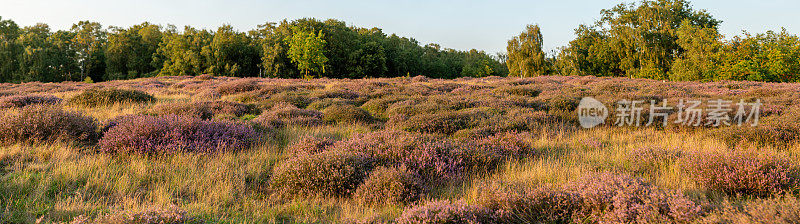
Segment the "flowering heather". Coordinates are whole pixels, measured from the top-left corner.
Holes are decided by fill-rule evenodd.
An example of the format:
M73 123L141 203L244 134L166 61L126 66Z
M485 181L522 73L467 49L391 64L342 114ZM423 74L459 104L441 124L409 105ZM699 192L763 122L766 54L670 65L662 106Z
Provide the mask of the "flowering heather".
M702 216L702 208L681 194L661 190L639 179L624 175L609 173L600 173L587 175L566 185L566 190L579 196L582 201L581 215L583 220L592 220L592 222L633 223L672 223L677 222L684 223L692 221Z
M506 159L530 157L534 155L534 150L530 143L525 140L532 138L531 135L524 133L506 132L474 140L465 142L465 152L468 163L472 168L481 169L491 169L496 167L502 163Z
M760 155L756 152L735 150L731 152L705 153L688 156L682 163L684 168L700 185L709 190L722 192L733 195L739 194L759 196L765 196L800 189L800 167L792 162L774 155Z
M86 90L67 101L71 104L92 107L108 105L119 103L149 103L155 101L155 98L151 95L139 90L127 90L111 88L112 89L92 89Z
M11 96L0 98L0 108L19 108L30 105L41 104L53 105L61 103L62 99L54 96L48 95L14 95Z
M323 124L323 115L321 112L312 110L300 109L293 105L285 103L274 105L271 110L266 110L259 116L252 121L264 127L274 127L278 128L287 125L314 126Z
M11 144L16 142L29 141L37 142L62 140L67 141L76 141L85 143L89 143L95 141L97 137L97 124L95 119L78 113L65 111L58 107L43 105L32 105L17 109L6 109L0 117L0 143L5 144Z
M359 98L359 94L355 92L348 90L344 89L346 90L325 90L313 93L312 96L316 98L322 99L331 98L350 99L351 100Z
M491 210L466 204L462 201L455 201L453 202L445 200L440 201L434 201L412 207L405 210L395 221L399 224L414 224L418 223L435 224L472 224L493 223L497 222L496 218Z
M488 118L488 114L472 110L470 111L449 111L432 114L420 114L409 117L399 116L395 116L391 117L389 123L394 126L406 131L424 133L450 135L460 130L473 127L480 123L482 120Z
M516 96L537 97L541 92L542 91L536 88L525 86L513 86L511 87L503 87L492 90L493 93L498 94L512 95Z
M245 149L259 137L252 127L230 121L209 121L198 118L169 115L163 116L155 116L139 115L123 117L105 132L99 143L101 150L108 152L131 152L147 154L158 153L192 152L207 153L230 150L235 151Z
M272 95L269 98L265 103L265 107L274 107L274 106L287 103L295 106L299 108L304 108L308 106L312 102L313 102L310 98L305 95L294 92L285 92Z
M569 223L581 209L581 199L577 194L568 192L558 188L540 187L518 184L505 184L498 182L492 182L478 187L478 194L475 199L478 206L492 210L496 214L499 223Z
M239 79L241 80L230 81L220 84L217 88L217 90L220 94L225 95L235 94L238 93L254 91L259 89L259 85L255 80L249 79Z
M352 105L347 104L343 105L332 105L326 108L322 111L323 115L323 120L327 122L342 123L368 123L373 121L374 119L368 112L358 107Z
M311 155L311 154L302 155L288 159L274 168L270 186L285 196L321 196L342 197L351 195L367 176L373 167L371 159L363 154L338 150L333 150Z
M467 169L464 149L458 143L419 134L399 131L382 131L365 134L360 134L334 144L334 149L361 153L375 160L377 166L405 166L422 175L428 181L434 181L442 179L454 179L463 178L462 173Z
M167 209L151 209L140 212L125 212L117 214L111 214L99 217L92 220L84 216L78 216L69 223L71 224L79 224L102 223L127 224L178 224L205 223L204 221L188 216L186 212L176 208L169 208Z
M316 154L325 151L325 149L332 145L336 142L334 139L326 137L317 137L309 136L305 137L289 146L286 150L286 154L290 155L292 157Z
M372 171L368 178L357 189L353 197L362 204L369 205L382 205L405 204L417 201L426 191L424 183L421 177L416 173L403 166L398 167L380 167Z
M163 104L156 106L148 112L157 115L177 115L198 117L204 119L210 119L217 115L230 115L238 117L242 116L246 114L257 113L254 106L228 101L207 101L203 102L192 102L190 103L186 102L167 104Z
M322 99L316 100L309 104L306 108L309 109L321 111L331 106L336 105L351 105L355 103L354 101L350 100L343 99L337 98L326 98Z

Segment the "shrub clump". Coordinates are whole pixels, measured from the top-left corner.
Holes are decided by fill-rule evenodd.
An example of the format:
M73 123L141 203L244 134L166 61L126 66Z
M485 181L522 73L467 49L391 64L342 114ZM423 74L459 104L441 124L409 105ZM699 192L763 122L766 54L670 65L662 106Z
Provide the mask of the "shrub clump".
M253 106L245 104L227 101L207 101L203 102L181 103L164 104L159 105L148 111L152 114L159 115L176 115L198 117L204 119L210 119L216 116L223 115L230 115L238 117L257 112L257 109Z
M421 177L416 173L403 166L398 167L379 167L372 172L363 184L358 187L355 193L354 198L362 204L371 205L381 205L404 204L415 202L425 193L425 186Z
M321 112L312 110L300 109L291 104L285 103L281 103L272 107L272 109L264 111L262 114L253 120L256 123L264 127L280 128L286 125L314 126L324 124L322 119L323 115Z
M492 90L493 93L498 94L504 94L518 96L533 97L537 97L541 92L541 90L535 88L524 86L514 86L512 87L503 87Z
M113 88L111 89L90 89L83 92L68 100L69 104L93 107L98 106L109 105L117 103L149 103L155 101L155 97L142 91L136 90L126 90Z
M497 220L492 211L488 209L477 206L469 205L462 201L451 202L443 200L430 202L412 207L405 210L395 221L400 224L414 224L418 223L435 224L473 223L475 224L482 223L496 223Z
M19 108L30 105L40 105L38 104L53 105L58 104L62 102L62 99L54 96L48 95L16 95L0 98L0 108Z
M700 206L679 193L674 193L661 190L639 179L624 175L609 173L599 173L585 176L566 185L566 190L579 196L582 202L580 214L580 220L590 220L594 222L625 223L686 223L700 218L703 212Z
M434 134L451 135L462 129L467 129L475 126L481 123L484 119L489 118L487 114L480 111L470 110L464 111L448 111L430 114L421 114L409 117L406 117L401 115L392 117L389 122L395 126L407 131Z
M334 139L326 137L306 137L288 147L286 153L291 157L302 156L307 155L311 155L323 152L327 148L331 146L336 142Z
M558 188L540 187L532 187L527 185L515 184L503 184L499 182L492 182L494 183L485 184L477 188L476 205L495 211L499 223L568 223L573 221L574 216L581 210L581 198L577 195Z
M108 152L131 152L147 154L158 153L192 152L209 153L228 150L235 151L243 149L247 147L259 137L252 127L228 121L212 121L191 117L185 117L170 115L160 116L135 115L120 118L111 124L99 143L101 150Z
M335 150L333 151L327 151L316 154L298 156L290 159L278 165L273 171L274 175L271 180L270 186L283 195L292 196L320 196L341 197L348 196L356 190L357 186L361 184L373 167L371 160L366 156L353 152Z
M29 141L37 142L62 140L67 141L76 141L85 143L89 143L95 141L97 137L97 123L95 119L78 113L65 111L58 107L43 105L33 105L17 109L10 109L6 111L0 117L0 142L4 144L11 144L16 142Z
M258 90L259 88L258 84L256 81L249 79L242 79L223 83L216 88L218 92L223 95L227 95Z
M760 155L754 152L738 150L731 152L705 153L701 155L688 156L683 160L682 165L699 184L705 188L714 191L718 191L733 195L739 194L759 196L764 196L798 189L800 181L800 170L797 165L788 160L783 159L776 156Z
M108 223L129 224L180 224L205 223L203 220L191 217L184 211L177 208L169 208L165 209L153 209L137 212L124 212L117 214L111 214L99 217L92 220L84 216L79 216L73 219L70 224Z
M323 120L327 122L344 123L368 123L373 121L374 119L368 112L360 108L353 105L346 104L344 105L332 105L326 108L322 111L323 115Z

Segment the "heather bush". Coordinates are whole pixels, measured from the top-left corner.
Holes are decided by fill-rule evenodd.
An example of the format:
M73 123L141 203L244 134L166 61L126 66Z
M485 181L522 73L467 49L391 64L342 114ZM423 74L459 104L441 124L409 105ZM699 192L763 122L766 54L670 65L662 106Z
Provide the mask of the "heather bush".
M683 168L703 187L709 190L722 192L733 195L739 194L759 196L767 196L773 194L786 192L800 188L800 170L797 164L774 155L760 155L752 151L737 151L725 152L705 153L688 156L682 161Z
M532 87L524 86L513 86L511 87L502 87L492 90L493 93L497 94L501 94L518 96L533 97L537 97L541 92L541 90Z
M368 123L373 121L374 119L368 112L360 108L353 105L349 105L332 105L328 107L322 111L323 115L323 120L327 122L342 123Z
M274 168L270 186L285 196L319 196L342 197L351 195L367 176L374 166L370 158L360 153L337 150L331 150L315 154L307 154L291 158L281 163Z
M386 116L386 112L390 105L403 100L403 98L395 97L383 97L381 98L374 98L369 100L360 106L361 108L367 111L373 115L373 116L385 118Z
M217 88L217 90L220 94L225 95L235 94L238 93L254 91L259 89L259 85L255 80L249 79L238 79L240 80L231 81L220 84Z
M348 100L337 98L325 98L323 99L317 100L309 104L306 108L307 109L321 111L331 106L336 105L351 105L355 102Z
M200 80L210 80L214 79L214 76L213 76L209 74L200 74L202 75L194 76L193 79Z
M163 116L155 116L139 115L122 117L114 122L105 133L99 143L101 150L108 152L131 152L147 154L158 153L192 152L207 153L222 151L238 151L246 148L259 137L252 127L230 121L211 121L198 118L169 115Z
M414 224L418 223L435 224L453 224L460 223L469 224L496 223L497 221L493 211L485 208L469 205L461 201L450 202L442 199L442 201L434 201L408 208L395 220L399 224Z
M800 223L800 200L795 196L788 195L776 198L760 199L744 202L740 205L729 202L724 204L719 208L702 220L703 223L747 224L752 223L770 223L783 224Z
M600 173L587 175L566 185L566 190L579 196L582 202L579 219L594 222L627 223L685 223L693 221L701 217L703 211L700 206L679 193L674 193L661 190L639 179L624 175L608 173Z
M398 167L380 167L372 171L364 183L359 186L356 190L354 197L358 202L367 205L391 205L412 203L418 200L425 192L425 184L419 175L403 166Z
M399 116L391 117L389 123L396 127L406 131L435 134L451 135L459 130L471 128L479 124L490 116L489 114L483 111L475 110L467 110L465 111L448 111L431 114L421 114L409 117Z
M574 193L567 192L561 189L545 187L533 187L529 185L517 184L505 184L496 182L480 185L477 189L475 197L476 205L492 210L496 215L498 219L498 223L570 223L581 208L581 198Z
M455 142L445 140L413 133L398 131L381 131L371 133L355 135L349 139L335 143L333 149L363 153L374 160L377 166L404 166L423 176L423 178L431 184L436 184L436 180L448 180L464 178L463 174L466 169L464 148Z
M48 95L32 95L16 95L0 98L0 108L19 108L30 105L36 105L40 104L53 105L61 103L62 99L54 96Z
M327 137L319 137L307 136L294 143L288 147L286 153L291 157L310 155L317 154L324 151L328 147L333 145L336 141L334 139Z
M96 140L97 136L97 124L95 119L75 112L64 111L60 108L46 105L32 105L21 108L4 110L0 118L0 143L5 144L11 144L17 142L26 142L30 141L35 142L63 140L90 143Z
M533 156L535 152L532 146L524 139L529 139L533 137L526 133L505 132L474 140L465 142L465 148L464 152L466 161L471 168L482 170L495 168L507 159L528 157Z
M109 105L117 103L149 103L155 101L155 98L150 94L137 90L127 90L111 88L112 89L92 89L86 90L68 100L69 104L93 107L98 106Z
M215 116L224 115L230 115L238 117L248 114L258 113L258 111L254 106L245 104L227 101L207 101L203 102L184 102L158 105L149 111L150 114L159 115L176 115L198 117L204 119L210 119Z
M565 111L569 111L569 112L573 111L577 108L580 100L572 97L565 97L561 96L563 97L556 97L550 98L546 100L546 104L549 110Z
M330 98L336 98L353 100L359 98L359 94L355 92L349 90L343 89L339 89L341 90L325 90L312 93L312 97L323 99Z
M111 224L178 224L205 223L203 220L188 216L186 212L176 208L169 208L167 209L151 209L139 212L124 212L116 214L111 214L99 217L92 220L84 216L79 216L69 223L71 224L88 224L92 223Z
M324 123L322 119L323 115L321 112L312 110L300 109L293 105L285 103L281 103L276 105L269 110L264 111L262 114L252 121L264 127L270 127L279 128L285 125L314 126Z
M291 104L299 108L305 108L313 101L309 97L295 92L284 92L272 95L265 103L264 106L267 108L273 107L273 106L286 103Z

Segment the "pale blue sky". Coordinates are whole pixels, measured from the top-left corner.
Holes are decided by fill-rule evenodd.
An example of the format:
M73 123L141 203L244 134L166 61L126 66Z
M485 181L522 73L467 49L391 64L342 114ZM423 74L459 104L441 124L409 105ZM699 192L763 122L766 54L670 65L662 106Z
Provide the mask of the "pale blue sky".
M380 27L386 32L415 38L424 44L433 42L449 48L465 50L474 48L492 52L505 52L506 40L522 31L526 24L537 24L541 26L547 50L565 45L574 37L573 30L580 24L591 23L597 19L601 9L608 8L625 1L595 0L522 1L504 0L489 1L461 0L358 1L354 0L329 1L313 0L226 0L50 0L0 0L0 15L5 19L11 19L24 26L42 22L49 24L56 29L66 29L78 20L91 20L100 22L104 25L127 26L147 21L158 24L191 25L196 27L213 29L227 22L243 32L267 21L308 17L340 19L358 27ZM695 9L706 9L723 22L721 30L728 38L744 30L754 33L786 27L792 33L800 33L800 1L784 0L728 0L696 0L691 2Z

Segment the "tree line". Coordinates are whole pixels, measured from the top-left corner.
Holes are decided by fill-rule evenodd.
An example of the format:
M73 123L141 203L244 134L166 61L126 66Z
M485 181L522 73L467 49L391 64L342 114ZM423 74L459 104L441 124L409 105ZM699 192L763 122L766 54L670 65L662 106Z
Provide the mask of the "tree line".
M228 25L224 25L214 30L199 29L187 26L180 30L173 25L161 26L147 22L129 27L104 27L98 22L80 21L67 30L53 30L46 24L21 27L14 22L0 18L0 82L17 82L40 81L48 82L92 80L99 81L170 75L190 75L211 74L220 76L297 78L304 77L354 78L371 77L389 77L423 75L436 78L453 78L465 76L502 76L507 74L507 69L500 57L477 50L462 51L444 48L436 44L421 45L417 40L392 34L388 35L378 28L363 28L348 26L345 22L333 19L322 21L311 18L263 24L252 30L241 32Z
M687 0L645 0L637 3L623 4L601 11L601 18L593 24L580 26L574 31L577 37L568 44L547 56L542 49L542 35L537 25L529 25L523 33L508 41L507 65L511 75L520 76L553 75L582 75L609 76L681 81L745 80L775 82L800 82L800 39L795 35L787 33L785 29L779 32L770 31L763 34L744 33L725 40L719 31L720 22L704 10L694 10Z

